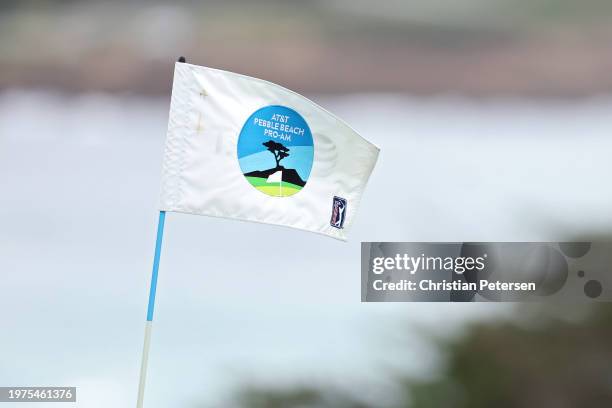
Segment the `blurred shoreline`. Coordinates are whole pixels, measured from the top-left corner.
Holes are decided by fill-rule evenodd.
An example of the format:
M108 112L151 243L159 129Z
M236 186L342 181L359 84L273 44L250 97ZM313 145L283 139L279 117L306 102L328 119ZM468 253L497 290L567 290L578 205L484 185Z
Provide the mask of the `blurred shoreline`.
M189 62L237 72L271 81L303 93L329 94L346 93L408 93L416 95L457 94L476 97L513 96L555 98L588 96L612 92L612 53L608 51L612 42L612 29L608 23L612 7L593 8L590 0L585 3L580 15L567 20L563 7L551 16L532 10L521 0L521 13L507 11L507 0L492 1L500 7L471 7L477 0L464 1L465 13L448 16L432 13L419 17L419 8L410 0L395 13L406 9L410 11L407 17L381 16L358 0L349 6L338 0L323 4L312 1L283 3L269 0L255 4L241 4L235 1L182 2L170 5L136 1L126 3L75 1L25 2L26 6L0 8L0 91L13 88L38 89L43 88L71 92L105 92L161 95L170 93L173 65L178 56L185 55ZM552 0L542 0L537 3L555 4Z

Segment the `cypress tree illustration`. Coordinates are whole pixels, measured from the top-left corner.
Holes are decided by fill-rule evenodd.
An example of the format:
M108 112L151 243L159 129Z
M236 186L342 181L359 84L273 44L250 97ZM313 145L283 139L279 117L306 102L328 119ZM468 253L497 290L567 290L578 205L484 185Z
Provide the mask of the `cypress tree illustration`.
M289 148L280 143L275 142L271 140L261 144L268 148L266 149L273 154L276 162L276 168L280 168L280 161L285 158L289 156Z

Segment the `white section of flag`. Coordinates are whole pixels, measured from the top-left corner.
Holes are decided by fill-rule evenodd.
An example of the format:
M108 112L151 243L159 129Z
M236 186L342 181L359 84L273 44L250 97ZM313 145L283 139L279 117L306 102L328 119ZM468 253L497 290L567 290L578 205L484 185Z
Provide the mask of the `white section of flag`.
M176 63L161 183L160 210L228 218L286 226L318 233L345 241L347 231L353 223L366 184L378 157L379 149L359 135L343 121L303 96L270 82L225 71L183 63ZM295 110L306 120L312 134L314 146L313 166L305 186L295 194L287 197L276 197L265 194L250 185L242 173L237 156L237 142L245 121L258 109L272 105L280 105ZM334 195L347 200L347 211L343 228L336 228L330 224ZM268 183L282 177L282 171L268 176Z

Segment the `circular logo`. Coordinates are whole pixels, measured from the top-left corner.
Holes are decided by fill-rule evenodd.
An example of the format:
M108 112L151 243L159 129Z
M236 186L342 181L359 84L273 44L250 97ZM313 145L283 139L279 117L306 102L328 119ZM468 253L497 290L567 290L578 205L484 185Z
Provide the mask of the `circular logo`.
M307 123L301 115L292 109L282 106L273 105L261 108L254 112L247 120L240 133L237 148L237 154L240 167L246 179L253 187L268 195L278 197L285 197L293 195L300 191L306 184L312 168L314 153L313 138Z

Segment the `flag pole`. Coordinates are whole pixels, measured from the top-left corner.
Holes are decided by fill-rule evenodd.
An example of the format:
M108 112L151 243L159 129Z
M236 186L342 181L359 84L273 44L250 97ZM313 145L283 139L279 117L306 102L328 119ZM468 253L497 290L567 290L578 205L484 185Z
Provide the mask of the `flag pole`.
M165 221L165 211L160 211L159 215L153 267L150 288L148 305L143 349L139 384L138 393L137 408L142 408L143 404L146 378L150 345L152 324L154 311L159 266Z
M154 257L148 304L142 357L137 402L137 408L142 408L143 406L148 363L153 318L158 277L159 266L165 221L165 211L160 211L159 215L156 240ZM181 56L177 61L184 64L186 61L185 57Z

